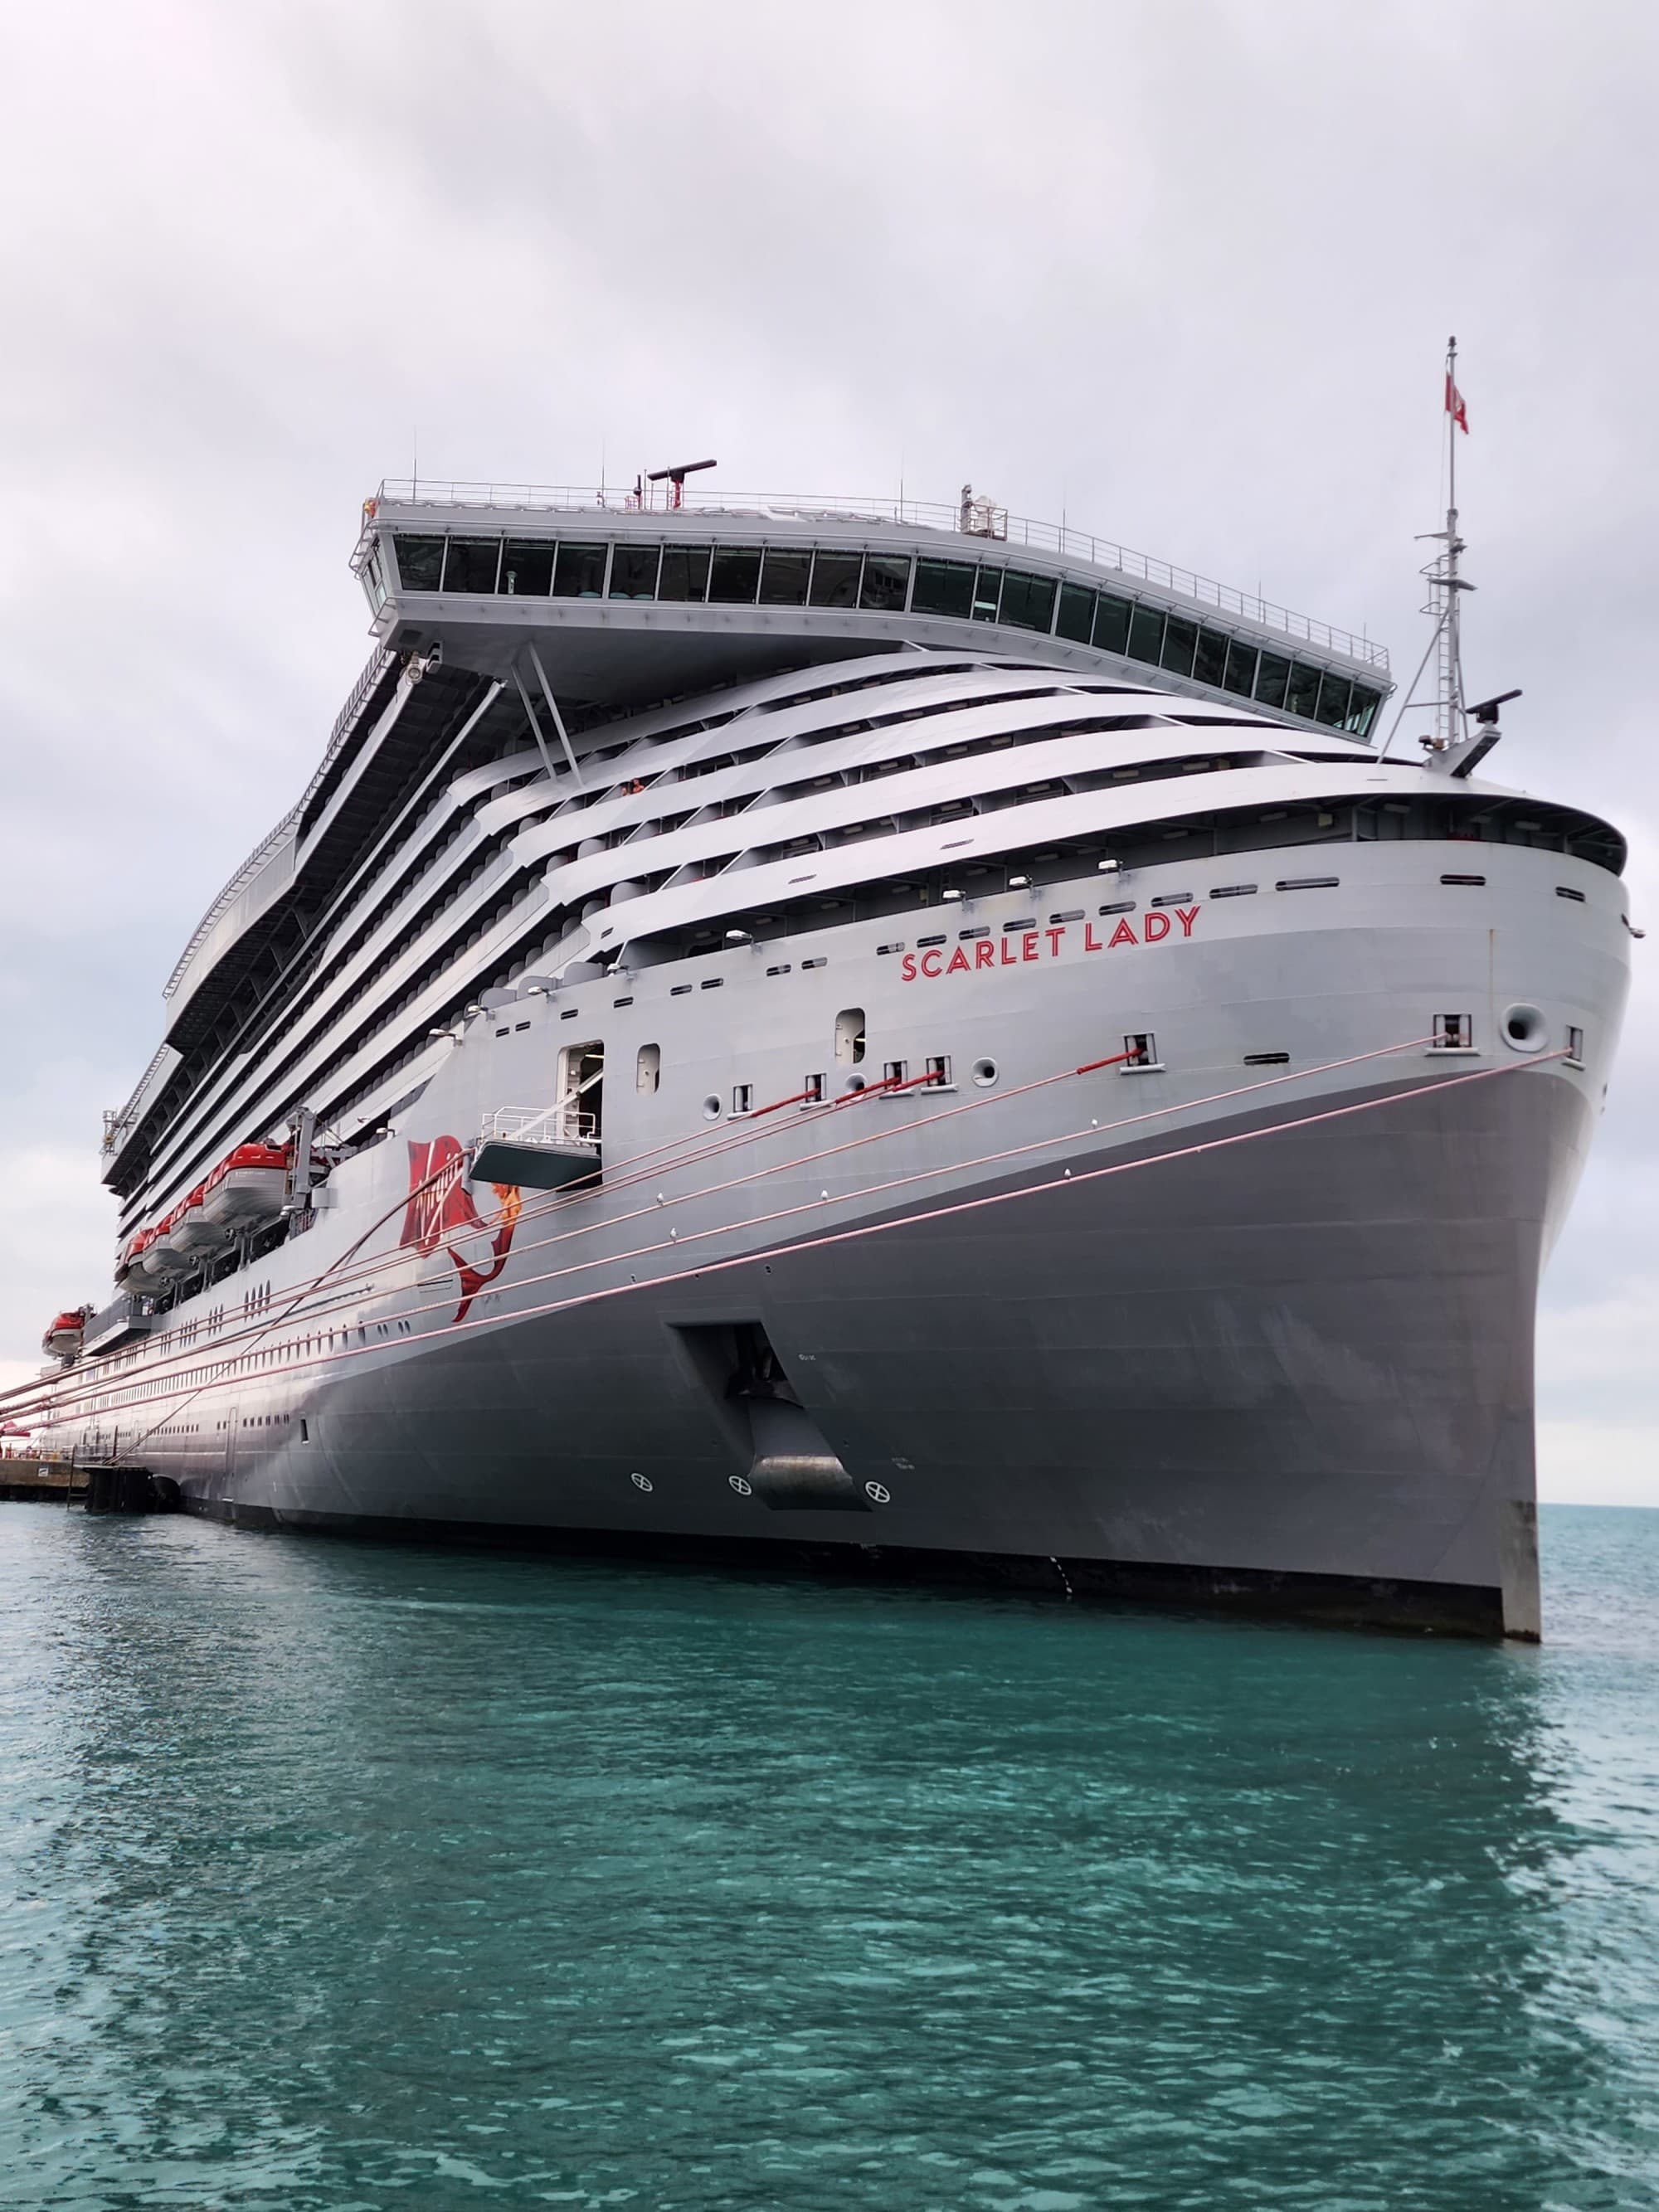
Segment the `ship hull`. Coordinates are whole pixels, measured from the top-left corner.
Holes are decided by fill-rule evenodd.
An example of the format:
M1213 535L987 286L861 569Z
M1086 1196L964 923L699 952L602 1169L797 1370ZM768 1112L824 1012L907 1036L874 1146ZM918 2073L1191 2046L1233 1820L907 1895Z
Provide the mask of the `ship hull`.
M242 1524L752 1560L1526 1637L1539 1633L1532 1364L1538 1277L1583 1167L1621 1014L1627 974L1619 910L1585 865L1523 852L1494 856L1480 908L1444 890L1438 852L1347 848L1340 900L1206 907L1191 930L1107 963L1074 928L1045 965L1024 959L948 988L841 936L839 971L783 979L747 951L706 963L729 979L720 1021L649 973L621 998L608 978L573 994L494 1033L544 1071L559 1040L611 1033L611 1057L631 1073L635 1032L685 1066L693 1109L660 1153L654 1099L611 1099L605 1187L563 1196L492 1246L487 1186L476 1227L453 1238L398 1204L443 1146L529 1085L472 1044L459 1049L396 1137L337 1170L319 1225L260 1262L258 1347L226 1366L175 1369L176 1397L149 1410L118 1392L66 1440L137 1461L177 1482L187 1507ZM696 1120L741 1074L763 1099L788 1097L856 994L878 1075L885 1048L948 1047L958 1077L996 1063L995 1087L786 1113L752 1133ZM1504 1006L1525 998L1583 1057L1502 1048ZM1153 1031L1163 1070L1055 1073ZM776 1355L785 1411L742 1395L742 1342ZM1439 1007L1470 1009L1482 1050L1426 1048ZM1569 873L1600 902L1561 926L1553 879ZM1282 1040L1289 1066L1249 1068L1250 1049ZM210 1291L174 1310L182 1330L214 1300ZM374 1281L343 1284L380 1239Z

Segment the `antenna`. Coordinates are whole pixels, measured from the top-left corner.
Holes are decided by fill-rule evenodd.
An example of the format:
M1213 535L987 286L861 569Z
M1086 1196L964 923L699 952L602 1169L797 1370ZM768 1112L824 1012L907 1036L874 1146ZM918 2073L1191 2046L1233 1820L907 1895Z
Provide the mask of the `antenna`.
M1469 735L1461 653L1461 595L1477 587L1460 574L1460 557L1467 544L1459 533L1455 485L1455 440L1460 430L1468 434L1467 410L1455 380L1457 347L1455 335L1448 339L1443 400L1446 422L1448 502L1444 530L1420 534L1420 540L1437 541L1441 549L1421 572L1430 586L1430 599L1421 611L1434 617L1434 630L1378 756L1386 758L1407 712L1431 706L1434 717L1433 734L1420 740L1432 762L1461 751ZM1437 665L1432 698L1413 696L1431 657ZM1460 764L1459 773L1467 774L1474 761Z
M718 464L711 459L688 464L677 465L647 473L646 480L650 483L669 482L672 488L669 503L672 509L678 509L683 504L684 479L689 474L711 469Z

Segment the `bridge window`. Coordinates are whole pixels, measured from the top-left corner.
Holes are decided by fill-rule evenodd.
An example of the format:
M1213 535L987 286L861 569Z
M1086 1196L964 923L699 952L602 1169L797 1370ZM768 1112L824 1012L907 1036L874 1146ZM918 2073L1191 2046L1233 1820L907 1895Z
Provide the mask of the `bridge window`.
M1345 727L1348 715L1352 687L1350 680L1325 671L1321 678L1316 717L1322 724L1338 729Z
M1001 603L1001 620L1007 624L1047 633L1052 627L1057 589L1053 579L1012 570L1005 575Z
M1194 665L1193 673L1198 681L1214 687L1222 687L1228 644L1225 635L1206 629L1200 630Z
M1255 696L1258 702L1274 708L1284 708L1291 665L1288 659L1264 651L1259 656Z
M436 592L441 586L444 553L444 538L441 536L418 536L396 532L393 541L401 587L407 592Z
M921 559L917 562L911 611L968 620L972 615L975 571L974 563Z
M1159 664L1165 617L1164 610L1138 604L1134 609L1130 627L1128 653L1131 658L1156 666Z
M505 595L545 597L550 593L555 547L550 540L508 541L505 545L500 588Z
M613 549L609 596L613 599L651 600L656 597L659 569L661 549L657 545L641 546L618 544Z
M1297 661L1292 665L1287 696L1287 705L1291 713L1308 720L1313 720L1318 698L1320 671Z
M605 544L562 543L558 545L552 595L562 598L598 598L603 595L607 550Z
M1224 672L1221 680L1224 688L1237 696L1248 697L1252 696L1255 684L1258 652L1255 646L1243 640L1234 638L1228 642Z
M659 593L660 600L677 602L702 602L706 596L710 562L710 548L666 545L663 551Z
M1170 614L1167 620L1161 655L1161 665L1167 671L1183 676L1190 676L1193 671L1197 640L1197 624L1189 619Z
M858 605L862 557L860 554L839 554L819 552L815 556L809 602L815 606L849 609Z
M981 563L978 570L973 611L974 619L993 623L998 619L1003 571L1000 567Z
M1098 597L1094 623L1093 642L1095 648L1121 653L1127 653L1133 609L1131 601L1103 592Z
M1090 641L1094 616L1096 595L1093 592L1076 584L1067 582L1061 585L1055 633L1058 636L1087 645Z
M860 605L865 611L903 611L908 591L911 565L910 558L871 554L865 557Z
M450 538L444 577L445 592L493 594L495 591L502 543L499 538Z
M756 599L763 554L758 547L738 547L716 546L712 559L708 596L711 603L732 604L753 604Z
M1349 733L1363 738L1368 735L1381 701L1381 695L1358 685L1354 685L1346 726Z
M801 606L806 603L811 561L811 552L768 550L765 555L760 586L760 602L764 605Z

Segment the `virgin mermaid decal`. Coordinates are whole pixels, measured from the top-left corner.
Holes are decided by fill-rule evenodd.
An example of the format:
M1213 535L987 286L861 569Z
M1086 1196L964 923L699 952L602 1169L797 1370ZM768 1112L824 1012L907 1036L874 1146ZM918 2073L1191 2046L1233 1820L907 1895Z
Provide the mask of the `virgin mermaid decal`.
M493 1229L478 1213L465 1177L465 1155L459 1141L450 1134L426 1142L410 1141L410 1195L398 1245L413 1248L424 1258L443 1246L458 1273L462 1295L454 1319L462 1323L478 1293L500 1275L507 1260L523 1201L519 1186L492 1184L498 1203ZM460 1249L481 1237L489 1237L488 1265L477 1264Z

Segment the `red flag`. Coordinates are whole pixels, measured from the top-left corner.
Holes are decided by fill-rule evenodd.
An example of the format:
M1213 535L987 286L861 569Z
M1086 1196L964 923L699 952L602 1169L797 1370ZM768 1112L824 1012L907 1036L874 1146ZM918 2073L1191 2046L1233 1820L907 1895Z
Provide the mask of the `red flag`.
M1453 379L1451 373L1448 370L1445 380L1445 410L1451 416L1455 424L1467 434L1469 428L1466 404Z

